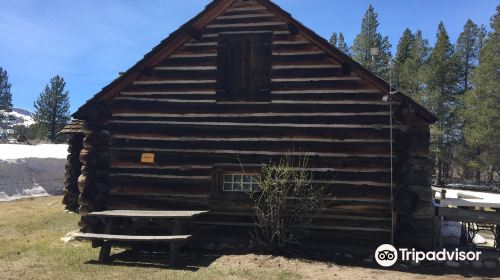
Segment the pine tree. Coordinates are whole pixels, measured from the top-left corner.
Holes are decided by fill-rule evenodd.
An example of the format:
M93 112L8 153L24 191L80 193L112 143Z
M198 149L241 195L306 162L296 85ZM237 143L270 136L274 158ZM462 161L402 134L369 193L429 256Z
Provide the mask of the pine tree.
M500 94L499 90L500 86L500 50L500 4L496 9L496 13L491 20L491 26L492 30L489 34L479 55L479 64L472 74L472 81L475 87L465 93L462 97L462 101L465 105L461 112L461 116L464 123L463 133L466 143L471 147L477 151L476 157L469 162L469 166L479 170L488 170L488 180L492 180L495 172L499 173L500 159ZM476 179L480 179L479 174L476 172Z
M377 30L379 23L377 18L378 16L371 4L367 10L362 21L361 32L356 36L355 41L352 47L353 58L361 64L376 74L386 79L389 77L389 62L391 58L391 53L390 51L391 45L387 36L383 37ZM372 58L370 51L371 48L378 48L380 54Z
M337 34L338 33L334 32L331 37L329 41L332 46L337 47Z
M10 125L10 121L9 116L4 112L10 112L12 109L12 103L11 84L9 83L7 71L0 67L0 134L3 134ZM6 135L0 135L0 137L4 137Z
M459 36L456 45L456 50L455 55L457 56L459 81L460 89L460 93L463 93L471 88L470 80L470 75L473 70L476 66L479 54L479 51L482 44L480 41L481 40L480 29L473 21L469 19L464 26L464 30Z
M342 32L339 33L337 48L343 52L348 55L350 55L350 50L346 42L345 41L344 36Z
M436 185L441 185L443 176L444 159L450 158L449 153L449 144L453 135L452 136L453 113L455 110L455 93L457 81L455 72L456 68L454 59L454 50L447 33L444 24L439 22L436 44L431 53L427 69L427 88L428 108L437 116L438 121L433 131L437 138L435 144L434 152L436 156Z
M479 50L481 50L483 47L486 41L487 35L488 31L487 33L486 27L482 24L479 28L478 39Z
M458 38L455 48L455 59L457 63L456 71L458 76L458 83L457 94L461 95L472 88L472 84L470 80L472 72L478 63L479 51L484 42L485 34L484 26L478 27L473 21L469 19L464 26L463 29ZM463 168L466 177L470 177L470 170L475 168L476 178L480 178L480 171L472 165L470 163L470 159L474 157L480 151L475 148L468 145L465 142L463 138L463 133L458 133L454 145L454 157L459 165ZM464 120L460 118L460 111L467 106L463 99L457 99L457 106L456 115L453 119L455 122L457 131L463 131Z
M419 29L414 35L413 43L411 47L410 56L409 60L406 62L408 85L408 92L419 102L423 104L421 105L427 106L426 101L423 97L425 86L426 88L426 67L429 57L431 49L427 40L423 38L422 32Z
M11 84L9 83L9 79L7 71L0 67L0 110L8 112L12 110L12 103Z
M424 93L426 78L425 66L429 55L429 50L428 41L424 39L420 30L413 34L410 29L406 29L403 34L399 42L395 62L395 75L394 79L398 89L411 97L424 106L428 106Z
M403 63L408 59L410 58L411 52L411 48L414 40L414 36L409 28L406 28L403 33L402 37L401 37L397 47L397 51L395 59L395 63Z
M402 37L400 39L398 45L394 63L395 73L394 78L394 82L399 89L408 94L410 93L407 91L408 87L409 78L407 75L405 67L407 63L411 57L411 50L415 39L410 29L406 28L403 33Z
M350 51L348 46L345 41L343 33L341 32L337 35L338 34L334 32L331 37L329 41L331 45L337 48L343 52L348 55L350 55Z
M34 118L35 122L39 124L47 130L49 139L53 142L59 142L58 132L70 121L69 108L69 102L68 93L65 89L66 84L63 78L59 76L54 76L34 104L35 112Z

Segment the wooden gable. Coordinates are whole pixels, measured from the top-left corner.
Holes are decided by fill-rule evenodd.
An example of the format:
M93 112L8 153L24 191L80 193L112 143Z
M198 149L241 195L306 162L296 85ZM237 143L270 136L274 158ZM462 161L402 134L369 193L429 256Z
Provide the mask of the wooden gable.
M347 65L332 57L278 15L255 0L253 1L237 1L211 22L198 34L150 69L141 73L136 80L122 90L113 100L111 107L117 113L146 111L160 113L174 109L183 111L200 110L214 113L229 110L239 111L250 103L229 104L219 101L230 101L241 102L246 101L267 102L259 107L264 111L275 110L299 112L308 106L320 111L349 112L386 111L387 104L382 102L383 92ZM244 81L239 71L244 61L253 59L247 55L252 52L263 52L268 53L266 60L259 60L262 56L256 56L247 71L251 71L255 74ZM233 53L227 52L229 44L241 44ZM225 61L230 61L234 66L225 68ZM248 46L241 45L244 40L251 41ZM266 42L262 39L262 35L269 36ZM245 53L245 48L255 48ZM250 44L258 40L258 44Z
M276 94L281 94L280 88L295 88L303 93L309 93L303 88L326 88L345 85L348 90L359 88L369 88L371 93L378 92L377 99L381 98L388 90L388 84L374 75L337 49L331 46L322 38L298 22L276 5L268 0L243 1L239 0L215 0L204 11L174 33L121 77L105 88L76 112L75 117L83 119L87 118L89 108L94 104L108 101L122 92L126 92L138 85L150 85L142 88L158 89L162 86L174 89L185 89L194 93L190 98L207 97L196 95L202 92L206 94L209 87L215 86L221 75L217 76L217 59L223 59L217 56L218 40L226 34L255 34L272 32L272 68L273 78L271 82L272 91ZM435 117L422 107L398 92L394 99L409 103L416 108L418 115L429 122L435 121ZM194 84L189 84L189 81L181 80L185 75L207 77L211 79L200 79ZM298 75L292 81L278 75ZM332 76L340 72L352 77L343 78ZM313 65L307 68L302 65L293 66L298 63ZM321 73L328 75L316 77L314 73ZM160 78L170 81L153 80ZM261 86L261 90L265 90L266 86ZM179 78L178 83L173 79ZM368 97L364 95L360 98Z

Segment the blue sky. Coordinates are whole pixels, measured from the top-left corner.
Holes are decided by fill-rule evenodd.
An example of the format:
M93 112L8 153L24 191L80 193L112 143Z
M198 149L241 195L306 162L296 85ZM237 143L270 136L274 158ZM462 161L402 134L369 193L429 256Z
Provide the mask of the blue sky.
M70 95L72 113L88 99L117 77L118 73L127 70L147 52L181 25L202 10L211 0L146 0L142 1L128 0L108 0L104 1L90 0L0 0L0 66L8 71L12 88L14 107L32 110L34 101L53 75L59 74L65 78ZM438 23L441 19L445 24L451 39L455 42L468 17L478 24L489 25L489 19L495 12L497 1L489 0L408 0L403 1L371 0L340 1L336 0L276 0L274 1L304 24L325 38L329 38L332 32L343 32L349 45L359 31L362 17L369 4L373 5L378 13L380 22L379 31L390 38L394 50L403 31L407 26L413 30L421 29L425 37L433 44Z

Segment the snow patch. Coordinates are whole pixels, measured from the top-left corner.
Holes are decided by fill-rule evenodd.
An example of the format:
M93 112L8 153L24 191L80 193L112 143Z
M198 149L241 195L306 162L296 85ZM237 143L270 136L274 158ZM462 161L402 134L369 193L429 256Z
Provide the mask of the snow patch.
M0 144L0 160L6 161L27 158L47 158L66 159L68 154L67 150L68 146L67 144L52 144L30 145L4 144Z
M26 145L4 144L0 144L0 201L7 201L20 198L45 196L53 194L60 194L63 188L66 158L67 156L67 145L59 145L47 144L32 146Z
M6 114L11 116L15 118L16 122L15 120L16 125L22 125L27 127L35 123L33 118L32 116L27 114L23 114L13 110L12 112L6 113Z
M485 238L479 234L476 234L473 239L473 243L476 244L486 244L487 242Z
M8 112L0 110L0 115L4 115L7 117L4 124L3 128L0 129L0 134L12 134L17 132L14 130L14 126L18 126L29 127L35 123L32 112L22 109L16 108L12 108L12 111Z
M477 191L472 191L456 189L442 188L436 188L438 189L442 189L446 190L446 198L458 198L463 197L462 199L473 202L492 203L498 203L500 200L500 194L494 193L485 192ZM437 198L441 198L440 195L437 195Z

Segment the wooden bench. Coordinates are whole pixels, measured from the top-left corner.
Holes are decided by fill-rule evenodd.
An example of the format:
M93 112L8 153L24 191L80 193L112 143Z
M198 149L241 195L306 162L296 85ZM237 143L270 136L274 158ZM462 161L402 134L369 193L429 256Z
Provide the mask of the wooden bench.
M462 198L446 198L443 194L440 204L437 208L436 214L447 219L448 220L462 222L463 229L468 233L470 232L472 236L467 235L466 237L468 242L472 242L473 238L478 231L478 229L484 229L492 232L495 238L494 245L497 249L500 249L500 202L492 201L486 201L481 198L468 195L467 199L462 193ZM483 209L486 208L491 208L496 211L490 211L474 210L477 208Z
M74 236L76 240L100 240L105 242L101 246L99 257L99 262L104 263L108 262L112 244L114 242L142 242L146 243L163 242L170 242L169 263L174 267L177 263L179 248L191 239L193 235L183 233L183 225L194 217L200 215L207 213L209 211L148 211L126 210L109 210L107 211L89 213L89 216L98 217L102 219L105 225L105 233L80 233ZM155 236L133 235L110 234L113 228L114 218L151 219L174 219L172 235Z

